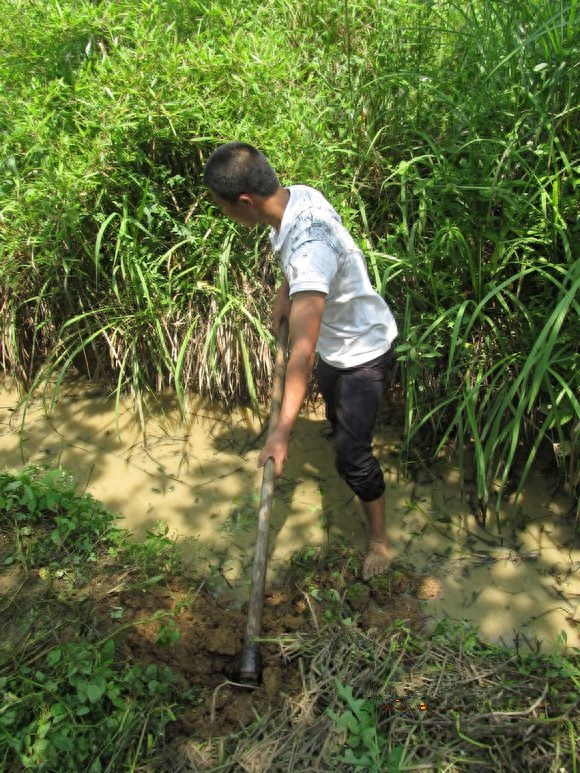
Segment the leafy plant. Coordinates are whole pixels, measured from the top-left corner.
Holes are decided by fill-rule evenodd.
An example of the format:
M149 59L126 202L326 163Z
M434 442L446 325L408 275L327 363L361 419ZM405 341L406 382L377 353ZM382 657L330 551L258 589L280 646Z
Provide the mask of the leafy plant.
M135 770L161 743L165 726L176 719L176 713L198 703L196 688L177 692L177 676L165 665L130 663L124 653L117 652L118 635L132 624L123 622L119 629L111 631L111 621L124 617L122 607L114 606L102 621L97 609L99 590L109 579L113 590L136 590L165 578L165 573L179 569L174 542L163 529L152 531L141 544L115 525L116 518L91 497L77 494L74 478L61 468L50 470L32 466L15 473L6 471L0 474L0 526L3 564L19 564L24 571L12 573L20 583L2 598L3 640L0 649L0 769L5 770L80 770L98 771L120 769ZM160 622L156 644L170 647L179 640L180 632L167 612L158 612L148 622ZM142 575L153 575L141 582Z
M126 549L130 556L142 569L145 574L161 570L168 574L177 574L182 567L182 557L178 549L176 536L170 536L168 525L160 521L152 529L147 531L143 540L131 542Z
M0 759L7 770L18 765L27 770L57 771L84 768L94 772L118 766L127 766L133 769L143 743L152 744L168 722L174 719L171 704L175 688L175 676L164 666L125 666L120 670L115 663L115 645L112 638L98 645L91 645L85 642L68 642L50 650L42 663L22 666L15 675L0 678L0 689L3 698L0 713Z
M170 647L177 643L180 639L181 635L175 624L171 619L165 624L160 627L155 642L157 644L164 647Z
M94 560L99 546L118 544L122 536L122 531L115 527L116 518L99 502L89 495L76 493L76 483L71 475L61 467L51 470L36 466L29 466L16 473L6 471L0 474L0 529L15 529L17 536L18 554L11 554L4 559L5 563L21 561L31 566L53 562L68 556L78 564L86 560ZM31 526L41 524L47 535L47 539L30 539L32 533Z
M353 688L349 685L343 685L337 678L335 682L337 692L344 705L344 710L339 714L328 708L327 713L335 723L338 730L346 734L346 742L347 748L340 761L354 767L377 773L384 768L383 761L383 752L386 742L377 732L377 718L374 704L367 699L356 699L353 694Z

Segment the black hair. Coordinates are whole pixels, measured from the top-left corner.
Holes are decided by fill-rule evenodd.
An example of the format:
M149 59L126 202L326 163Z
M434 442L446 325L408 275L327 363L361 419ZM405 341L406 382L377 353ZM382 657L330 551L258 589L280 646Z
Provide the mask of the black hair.
M279 186L279 181L277 176L264 154L251 145L243 142L230 142L219 147L212 153L207 162L204 171L204 178L205 184L222 198L231 202L236 202L241 194L251 193L263 196L269 196L275 193Z

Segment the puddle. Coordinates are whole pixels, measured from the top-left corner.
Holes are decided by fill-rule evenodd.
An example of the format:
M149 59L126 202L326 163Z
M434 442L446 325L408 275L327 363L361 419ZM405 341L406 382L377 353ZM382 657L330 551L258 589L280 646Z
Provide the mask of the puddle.
M223 598L237 602L248 598L261 476L256 464L260 446L261 417L240 409L229 413L219 406L197 402L187 425L180 423L176 406L168 399L161 414L148 420L145 438L129 402L122 404L116 419L115 402L82 381L67 384L49 417L40 399L30 404L23 424L16 393L5 388L0 394L0 466L15 470L28 463L65 466L76 476L80 489L88 491L124 519L122 523L142 537L162 521L173 535L179 535L185 557L199 574L210 574L222 589ZM376 451L385 472L389 537L400 560L440 581L441 593L426 593L425 612L435 621L444 617L474 621L486 639L512 643L516 634L524 645L540 639L545 649L553 649L564 631L569 646L580 647L580 534L574 535L575 519L571 499L556 490L556 481L532 474L518 505L508 505L505 515L524 528L507 530L502 547L495 537L495 529L480 529L460 491L458 470L441 462L410 481L402 478L396 451L401 442L400 428L384 423L377 428ZM272 517L268 585L273 587L286 573L290 555L305 544L319 546L338 534L356 548L365 549L366 531L358 504L334 470L332 444L321 435L326 426L321 414L313 412L297 420L285 471L277 486Z

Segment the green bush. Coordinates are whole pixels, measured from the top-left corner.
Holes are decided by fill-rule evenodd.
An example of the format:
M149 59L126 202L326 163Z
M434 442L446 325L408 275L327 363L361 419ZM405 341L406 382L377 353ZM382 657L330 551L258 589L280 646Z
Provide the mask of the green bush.
M61 468L52 469L30 466L17 473L6 471L0 473L0 531L16 531L17 538L14 542L19 548L21 554L9 556L3 560L5 564L20 560L33 567L61 560L66 554L73 554L76 564L88 560L95 560L96 552L118 544L122 537L122 531L115 526L116 518L103 505L88 494L77 494L77 483L70 474ZM36 539L29 539L34 532L34 527L40 527L40 532L36 529ZM47 538L38 538L43 530Z
M435 449L453 442L461 453L471 447L482 509L495 482L502 492L518 455L524 475L545 441L565 450L561 469L572 489L577 481L578 354L578 103L579 22L575 1L508 3L490 0L427 2L358 0L229 4L173 1L29 3L6 0L0 43L5 88L0 98L0 289L2 364L30 388L73 371L111 382L119 395L129 388L136 397L171 386L182 403L187 390L227 400L264 400L270 385L269 302L280 271L268 254L266 235L244 234L217 214L201 184L202 163L219 142L241 137L265 149L285 183L300 181L320 186L355 231L367 252L372 279L391 304L400 323L400 376L409 443L420 437Z

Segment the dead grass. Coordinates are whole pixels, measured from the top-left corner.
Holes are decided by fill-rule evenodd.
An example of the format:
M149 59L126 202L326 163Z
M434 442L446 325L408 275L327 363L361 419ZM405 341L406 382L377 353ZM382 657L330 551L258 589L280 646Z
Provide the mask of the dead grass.
M282 709L262 718L232 739L215 738L202 742L193 739L180 743L162 769L178 771L311 771L352 770L356 768L341 761L350 733L339 729L329 713L340 716L347 711L340 686L350 685L354 696L374 705L374 717L381 746L381 766L357 769L434 771L576 771L574 740L580 728L577 691L563 668L546 669L516 652L463 638L460 631L446 630L430 639L396 626L387 631L362 631L342 625L313 634L301 633L280 645L287 660L301 662L302 684L300 692L286 695ZM538 669L533 673L522 673L534 666Z

